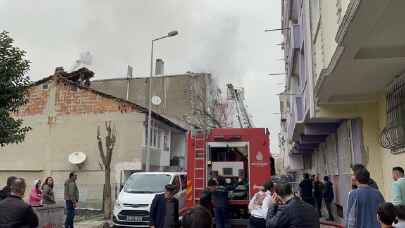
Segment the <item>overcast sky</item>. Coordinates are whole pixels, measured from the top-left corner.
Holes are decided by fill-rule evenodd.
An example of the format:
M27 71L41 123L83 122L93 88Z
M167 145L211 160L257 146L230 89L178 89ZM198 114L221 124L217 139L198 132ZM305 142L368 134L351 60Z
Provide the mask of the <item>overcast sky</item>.
M126 77L127 65L133 65L135 76L145 76L149 74L150 39L163 35L172 30L179 30L179 36L159 41L156 47L156 56L165 60L165 73L170 74L183 73L187 71L211 73L223 85L228 82L244 87L249 111L253 116L255 127L268 127L271 133L273 153L278 151L279 114L279 104L276 94L283 90L283 77L267 77L268 73L282 72L284 62L277 60L283 56L279 46L275 45L281 42L282 38L279 32L264 33L264 28L280 28L280 0L124 0L117 1L109 0L0 0L0 30L8 30L17 45L27 51L28 57L32 62L30 76L34 81L52 74L56 66L63 66L67 71L71 68L81 52L88 51L93 55L92 69L96 74L96 78Z

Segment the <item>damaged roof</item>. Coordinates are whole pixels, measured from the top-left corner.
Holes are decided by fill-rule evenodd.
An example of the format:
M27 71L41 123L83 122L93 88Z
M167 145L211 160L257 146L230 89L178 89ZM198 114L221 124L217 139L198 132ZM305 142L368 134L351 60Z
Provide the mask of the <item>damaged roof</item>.
M35 82L31 84L34 86L39 85L53 79L61 80L73 86L90 91L104 97L115 100L115 101L125 103L133 106L139 111L143 113L148 113L148 108L125 99L121 98L111 95L90 87L86 82L88 80L94 76L94 72L86 68L82 68L76 71L70 73L63 71L63 68L57 68L54 75L51 75ZM152 117L155 119L163 122L170 126L182 131L187 131L186 125L181 123L180 122L167 117L155 112L152 109Z

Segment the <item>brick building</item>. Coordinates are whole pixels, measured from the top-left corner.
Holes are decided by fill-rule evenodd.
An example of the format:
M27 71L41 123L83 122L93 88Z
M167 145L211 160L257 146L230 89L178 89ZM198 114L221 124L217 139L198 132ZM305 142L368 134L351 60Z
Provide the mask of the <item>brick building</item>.
M54 74L35 83L31 86L29 93L29 102L15 115L24 119L24 124L29 126L33 129L28 133L24 142L20 144L12 144L0 149L1 158L0 163L0 184L4 184L7 176L14 175L24 177L30 184L35 178L43 179L48 176L54 177L56 183L55 190L57 200L63 200L63 184L69 173L74 170L78 172L78 180L81 197L81 207L100 208L104 178L96 139L97 127L101 127L102 135L105 134L104 121L111 121L117 131L117 140L112 161L112 182L114 186L119 186L125 175L133 171L142 170L144 165L144 152L147 115L147 109L133 102L104 93L90 87L90 78L95 74L84 67L74 72L68 73L59 68ZM181 164L172 162L182 160L174 158L184 158L185 146L185 129L177 123L159 114L152 112L152 136L151 169L162 170ZM79 151L85 153L87 158L85 162L78 166L68 163L68 156L73 152Z

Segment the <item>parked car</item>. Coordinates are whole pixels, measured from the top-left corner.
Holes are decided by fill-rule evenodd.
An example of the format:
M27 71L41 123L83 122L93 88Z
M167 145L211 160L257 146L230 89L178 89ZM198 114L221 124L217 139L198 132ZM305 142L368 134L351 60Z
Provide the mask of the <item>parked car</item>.
M177 186L176 194L175 196L179 201L179 207L181 210L185 205L186 189L186 184L187 180L186 173L178 172L138 172L133 174L128 178L115 203L113 213L113 223L115 227L125 226L126 227L149 227L150 217L150 208L152 201L156 194L163 193L165 185L169 184L173 184Z

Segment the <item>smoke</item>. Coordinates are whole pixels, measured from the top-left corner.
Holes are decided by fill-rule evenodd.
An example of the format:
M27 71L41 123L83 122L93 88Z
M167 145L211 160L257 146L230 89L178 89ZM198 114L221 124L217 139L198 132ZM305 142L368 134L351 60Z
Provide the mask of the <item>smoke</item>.
M72 0L68 1L42 0L37 3L9 0L0 0L1 5L0 14L0 27L10 31L12 36L28 51L32 61L32 78L38 79L50 74L56 66L64 66L68 70L73 64L81 52L88 51L93 55L93 69L96 73L96 78L122 77L126 75L127 64L134 66L135 76L147 76L149 72L150 43L153 38L164 35L173 30L179 30L178 36L159 41L156 46L155 57L164 59L168 74L183 73L187 71L210 73L222 83L230 79L240 81L246 67L240 52L240 23L245 3L228 0L217 1L213 0L178 0L174 1L158 0L123 0L119 1L101 0Z
M201 72L210 72L218 82L224 84L230 80L240 80L245 72L246 67L244 62L240 55L240 19L239 9L229 8L228 2L221 6L221 3L209 1L205 1L206 5L194 5L193 9L201 9L195 10L192 16L193 27L192 28L192 41L193 47L189 50L192 50L191 56L190 67L192 71Z

